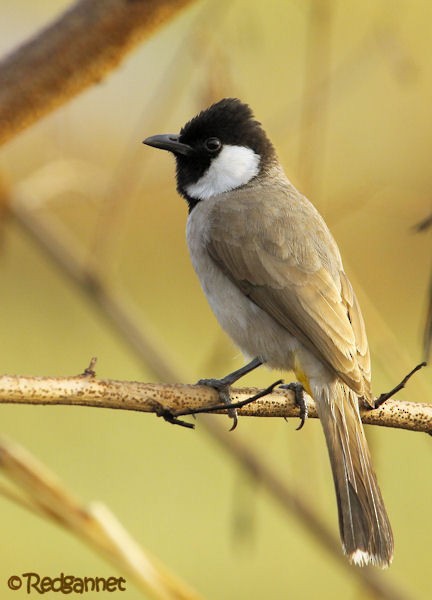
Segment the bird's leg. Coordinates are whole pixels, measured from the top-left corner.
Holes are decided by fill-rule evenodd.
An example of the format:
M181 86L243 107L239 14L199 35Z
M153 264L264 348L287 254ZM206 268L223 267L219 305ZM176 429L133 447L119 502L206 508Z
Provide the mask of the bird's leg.
M218 391L220 399L224 404L231 404L230 391L230 386L242 377L263 364L264 361L260 358L256 357L249 363L237 370L220 379L211 378L209 379L200 379L197 383L197 385L205 385L213 388ZM228 414L233 420L233 425L231 429L232 431L237 426L238 418L236 409L229 409Z
M305 393L304 387L301 383L297 382L291 382L291 383L280 385L281 388L293 391L295 396L295 401L300 411L300 423L296 430L299 430L303 427L308 416L308 406L305 399Z
M249 363L245 365L239 369L230 373L224 377L220 379L200 379L198 382L199 385L206 385L214 388L218 390L223 390L228 387L228 388L239 379L263 364L264 361L260 358L256 357Z

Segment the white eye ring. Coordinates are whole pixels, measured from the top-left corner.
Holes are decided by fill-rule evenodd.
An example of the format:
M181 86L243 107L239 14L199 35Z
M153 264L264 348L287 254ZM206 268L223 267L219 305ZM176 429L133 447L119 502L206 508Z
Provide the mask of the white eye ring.
M210 152L214 152L218 151L221 147L222 145L221 141L217 138L216 137L212 137L205 140L204 145L206 149Z

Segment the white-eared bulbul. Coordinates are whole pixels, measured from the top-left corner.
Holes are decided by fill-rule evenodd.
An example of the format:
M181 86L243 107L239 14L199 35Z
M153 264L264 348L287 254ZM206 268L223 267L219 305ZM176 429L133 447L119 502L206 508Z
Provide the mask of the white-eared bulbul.
M373 467L358 409L359 401L373 407L369 350L362 314L351 284L344 271L338 247L323 219L315 208L288 180L278 160L274 147L247 105L228 97L200 113L183 127L178 135L158 135L147 138L144 143L173 152L176 160L177 188L188 204L187 240L193 265L209 302L220 324L252 362L241 371L246 372L263 363L275 369L291 370L315 400L327 443L336 492L343 550L355 565L389 566L393 555L393 536Z

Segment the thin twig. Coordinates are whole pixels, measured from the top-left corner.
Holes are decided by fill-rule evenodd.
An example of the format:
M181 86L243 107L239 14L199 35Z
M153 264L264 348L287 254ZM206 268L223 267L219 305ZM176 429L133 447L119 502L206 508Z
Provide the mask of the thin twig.
M432 227L432 213L414 225L413 230L418 233L422 233L426 231L430 228Z
M432 351L432 273L430 278L428 294L426 314L423 337L423 354L425 361L428 361ZM432 227L432 213L414 226L414 230L418 233L423 233Z
M405 387L410 378L417 372L428 365L425 361L415 366L394 388L393 388L388 392L382 393L375 401L375 408L379 408L383 404L386 402L398 392Z

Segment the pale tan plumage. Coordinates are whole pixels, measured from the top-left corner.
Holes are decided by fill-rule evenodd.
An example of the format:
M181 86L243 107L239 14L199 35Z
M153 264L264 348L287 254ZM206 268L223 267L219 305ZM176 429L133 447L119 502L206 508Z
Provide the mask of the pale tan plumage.
M264 362L274 368L293 371L315 400L327 443L337 498L340 530L344 550L353 564L389 566L393 555L393 536L372 464L359 413L359 400L373 407L369 351L363 318L350 282L344 272L338 248L324 221L312 204L290 184L279 164L273 146L248 106L233 98L226 98L203 111L184 126L179 135L167 134L148 137L144 143L175 153L177 165L177 188L188 202L187 240L193 265L209 302L221 325L248 357L255 359L241 371L249 371ZM237 372L215 383L225 385Z
M392 532L373 468L358 409L359 399L373 407L370 379L370 356L362 313L350 282L344 271L337 246L322 218L310 202L298 193L285 178L276 177L276 182L268 173L266 178L254 181L253 192L247 185L230 192L227 199L222 194L208 215L205 248L218 267L245 295L305 347L318 360L304 367L299 359L300 352L286 353L284 365L273 362L271 354L262 356L270 366L294 370L316 400L328 447L338 503L339 523L345 551L353 562L360 565L370 562L386 567L391 560L393 551ZM333 381L320 383L322 363L334 374ZM266 202L260 202L264 194Z

